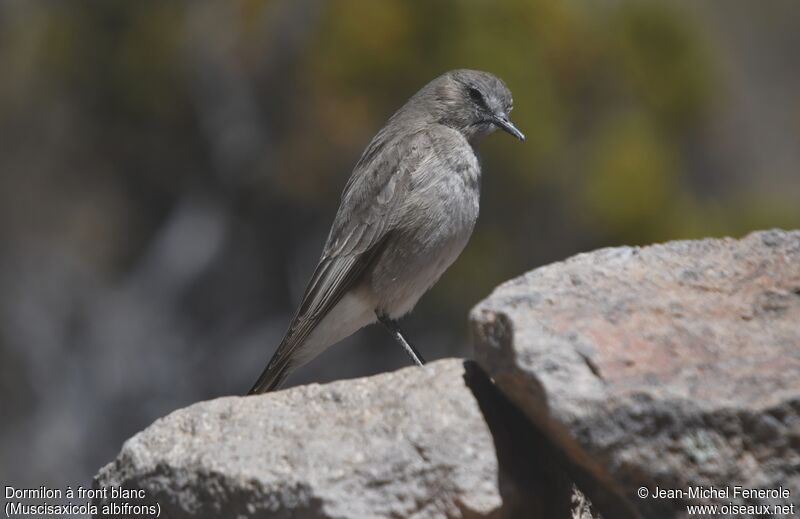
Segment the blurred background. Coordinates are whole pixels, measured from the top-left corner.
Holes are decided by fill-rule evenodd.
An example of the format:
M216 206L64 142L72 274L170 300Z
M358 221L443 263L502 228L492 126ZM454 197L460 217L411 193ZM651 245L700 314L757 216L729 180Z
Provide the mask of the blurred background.
M87 485L98 468L114 457L125 439L166 413L199 400L246 392L276 347L317 260L348 175L368 141L394 111L423 84L448 69L465 67L489 70L505 80L515 96L514 120L529 138L523 145L501 132L482 144L484 171L481 216L469 247L403 325L426 359L470 355L466 313L496 285L529 269L598 247L724 235L740 236L758 228L800 226L800 5L795 1L492 1L132 1L0 0L0 481L17 487ZM293 375L291 385L367 375L409 365L403 353L379 326L359 332Z

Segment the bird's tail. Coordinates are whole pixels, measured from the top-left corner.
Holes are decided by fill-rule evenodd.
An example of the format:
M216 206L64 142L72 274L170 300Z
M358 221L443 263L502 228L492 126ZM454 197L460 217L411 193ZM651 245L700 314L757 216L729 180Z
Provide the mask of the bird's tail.
M264 370L248 393L248 395L269 392L277 389L281 386L288 376L296 363L293 353L298 341L298 337L289 330Z
M288 376L290 366L288 362L281 362L282 358L273 358L261 374L251 389L249 390L248 395L270 392L279 388Z

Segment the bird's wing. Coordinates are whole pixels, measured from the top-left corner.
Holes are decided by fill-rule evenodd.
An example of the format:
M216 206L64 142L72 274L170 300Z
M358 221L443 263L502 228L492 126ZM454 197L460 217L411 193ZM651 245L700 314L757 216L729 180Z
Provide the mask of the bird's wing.
M418 132L396 140L386 139L379 133L361 157L343 192L340 205L321 258L309 282L300 305L292 320L287 333L264 371L249 393L260 393L274 389L282 383L292 365L292 358L313 330L342 297L359 281L365 270L380 252L396 221L410 184L414 171L423 166L429 144L425 132Z

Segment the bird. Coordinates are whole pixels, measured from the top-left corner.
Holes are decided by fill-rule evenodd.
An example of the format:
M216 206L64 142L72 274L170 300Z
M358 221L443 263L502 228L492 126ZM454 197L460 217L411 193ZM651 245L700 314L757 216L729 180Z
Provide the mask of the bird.
M512 94L504 82L493 74L476 70L460 69L446 72L426 84L392 115L367 146L357 162L343 190L338 208L321 256L282 341L248 394L258 394L278 389L292 371L308 362L329 347L363 327L380 321L415 364L423 366L424 360L399 327L397 320L409 312L461 253L470 238L479 213L481 168L477 152L478 143L498 128L524 142L525 136L508 118L513 106Z

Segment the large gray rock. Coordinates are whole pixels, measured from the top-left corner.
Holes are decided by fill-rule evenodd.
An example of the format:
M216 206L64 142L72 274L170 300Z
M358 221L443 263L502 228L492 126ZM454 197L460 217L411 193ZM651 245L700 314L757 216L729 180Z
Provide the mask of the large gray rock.
M168 415L127 441L117 459L102 469L95 480L95 488L121 487L146 490L147 499L136 504L159 503L162 517L379 518L415 517L422 518L541 517L564 517L568 514L570 485L550 469L546 453L538 453L535 433L527 433L528 422L521 416L515 423L514 408L497 396L487 377L468 361L448 360L368 378L305 386L259 396L222 398L196 404ZM98 499L97 506L109 503Z
M503 285L473 310L471 317L477 360L502 390L574 463L571 473L606 518L640 515L649 518L687 516L685 505L694 499L638 499L638 487L687 490L695 485L728 489L732 495L715 500L720 503L797 503L800 496L800 232L771 231L754 233L742 240L718 239L674 242L642 248L620 247L588 253L536 270ZM733 495L734 487L789 490L789 498L744 500ZM623 501L608 501L609 494Z

